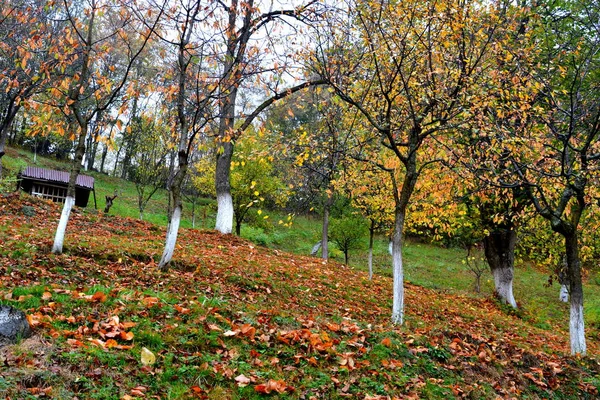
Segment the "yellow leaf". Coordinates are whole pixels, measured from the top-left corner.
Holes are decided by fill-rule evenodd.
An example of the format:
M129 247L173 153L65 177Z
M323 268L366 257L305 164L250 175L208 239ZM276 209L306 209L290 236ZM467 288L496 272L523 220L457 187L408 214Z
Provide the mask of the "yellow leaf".
M156 358L154 354L149 350L147 348L143 347L141 353L141 363L144 365L152 365L156 362Z

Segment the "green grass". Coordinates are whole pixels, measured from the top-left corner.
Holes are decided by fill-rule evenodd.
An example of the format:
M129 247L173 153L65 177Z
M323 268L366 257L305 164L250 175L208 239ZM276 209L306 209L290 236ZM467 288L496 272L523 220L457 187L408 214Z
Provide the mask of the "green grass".
M95 183L96 209L101 213L105 206L105 195L113 196L116 192L118 195L110 210L110 214L138 219L140 215L138 205L138 194L134 183L126 181L108 174L82 170L82 174L94 177ZM16 176L18 172L28 166L33 165L46 168L70 171L70 163L49 158L37 156L35 164L33 152L18 148L8 148L7 153L2 159L3 169L3 178L0 184L0 192L12 191L16 186ZM144 220L162 226L167 226L167 214L168 192L164 189L159 189L147 205L144 211ZM210 229L214 228L215 210L215 202L209 199L201 199L196 206L195 227L199 229ZM181 228L192 228L192 203L184 200L183 212L181 222ZM94 205L94 195L91 194L86 212L92 212Z
M403 249L405 280L414 284L452 294L463 294L481 299L493 296L493 278L487 270L483 275L480 295L474 292L474 278L463 263L465 251L461 249L446 249L424 243L408 240ZM558 301L559 285L547 286L549 273L541 271L522 261L515 266L514 295L521 309L519 316L528 320L537 327L550 330L553 325L567 326L569 305ZM267 220L261 220L258 227L246 223L242 225L241 236L259 245L308 256L314 244L320 240L322 221L319 215L295 216L290 227L286 226L288 215L277 211L269 211ZM119 194L110 211L111 214L138 219L139 215L135 185L119 178L94 172L83 172L94 177L98 212L104 209L105 195ZM600 271L593 271L584 287L586 306L585 313L587 326L600 327ZM18 171L28 165L33 165L33 154L25 150L11 148L2 159L6 180L12 183ZM145 220L163 227L167 225L167 191L160 189L148 204L144 213ZM374 243L374 273L391 277L391 258L388 253L388 239L379 235ZM215 205L213 200L201 199L196 207L196 229L212 229L214 225ZM367 271L367 250L351 251L350 264L360 270ZM49 158L37 157L37 166L68 170L70 165ZM192 228L192 204L185 201L181 224L182 228ZM15 258L29 255L37 250L25 245L10 250ZM334 261L343 262L343 254L330 243L330 256ZM94 210L89 207L84 212L92 215ZM369 238L365 237L365 246Z

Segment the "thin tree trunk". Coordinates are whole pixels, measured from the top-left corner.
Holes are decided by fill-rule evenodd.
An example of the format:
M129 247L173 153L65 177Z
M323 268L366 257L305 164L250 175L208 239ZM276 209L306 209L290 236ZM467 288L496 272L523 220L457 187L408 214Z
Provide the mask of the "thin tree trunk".
M563 257L561 262L557 268L557 275L560 286L559 296L559 300L565 303L569 302L569 291L568 270L568 266L566 253Z
M514 250L517 236L516 229L499 229L492 232L487 236L483 240L485 256L494 278L495 290L501 301L512 306L514 308L518 308L513 293L514 263Z
M57 254L61 254L63 251L63 247L66 230L71 211L75 203L76 185L77 178L81 170L81 166L84 154L85 154L85 144L87 129L87 125L82 125L79 127L80 131L79 138L71 170L66 196L58 226L56 231L52 249L52 253Z
M322 233L321 247L322 253L322 260L328 260L328 239L329 217L329 209L326 205L323 210Z
M2 163L2 159L5 154L5 149L6 139L8 135L12 125L20 106L15 104L11 104L6 112L6 114L2 121L2 123L0 126L0 180L3 176Z
M579 256L577 230L573 229L574 232L565 235L565 247L567 259L567 274L569 281L570 307L570 321L569 326L570 336L571 352L573 355L577 354L586 355L586 347L584 315L583 309L584 299L581 272L581 266Z
M115 157L115 161L112 175L115 177L117 176L118 167L121 151L123 148L125 144L126 143L122 143L122 144L119 148Z
M561 284L560 290L559 293L559 299L561 302L568 303L569 301L569 286L565 284Z
M91 152L93 143L93 135L90 133L88 137L86 139L86 151L84 155L85 159L84 157L83 164L84 170L90 170L90 165L89 161L91 156Z
M329 255L328 248L328 236L329 222L330 212L333 202L333 193L331 188L326 192L327 196L325 200L323 211L322 236L322 259L327 260Z
M104 143L101 159L100 172L103 173L104 173L104 168L108 150L108 146L105 144Z
M237 236L241 236L241 220L237 220L236 218L236 229L235 227L236 234Z
M89 153L89 157L87 160L87 170L93 170L95 161L95 159L97 152L99 143L97 134L96 133L93 137L92 144Z
M195 225L196 211L196 202L195 198L193 202L192 200L192 228L195 229Z
M5 154L5 150L6 136L8 132L9 127L5 125L0 128L0 179L2 179L3 174L2 163L2 159Z
M372 280L373 272L373 249L374 239L375 223L372 219L371 221L371 225L369 231L370 235L369 238L369 245L368 262L369 276L369 280Z
M159 267L163 273L167 271L173 255L176 243L181 218L183 203L182 205L181 189L187 173L188 165L188 155L186 151L180 149L178 156L179 166L171 185L169 198L172 209L169 210L170 213L164 252L159 263ZM179 146L185 148L187 138L185 135Z

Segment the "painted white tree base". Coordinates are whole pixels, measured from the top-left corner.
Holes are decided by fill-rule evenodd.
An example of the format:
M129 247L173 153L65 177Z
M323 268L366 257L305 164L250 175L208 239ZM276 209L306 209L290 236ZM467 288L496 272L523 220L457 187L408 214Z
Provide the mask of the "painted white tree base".
M63 250L64 238L65 238L66 230L70 215L72 209L75 203L75 198L70 196L66 196L61 215L57 229L55 234L54 243L52 249L52 253L57 254L61 254Z
M159 268L163 268L170 263L171 260L174 253L181 217L181 207L176 207L173 211L172 217L167 229L167 234L164 251L159 264Z
M505 275L509 275L500 269L493 270L495 284L495 288L497 293L501 299L511 306L516 309L517 308L517 304L514 298L513 291L513 280Z
M571 304L570 315L570 334L571 354L574 355L578 354L582 355L586 355L586 351L585 328L583 310L583 305Z
M565 303L569 302L569 294L567 285L562 284L560 290L559 295L559 299L560 301Z
M404 309L404 297L403 274L403 264L401 250L401 246L393 246L392 258L393 260L393 296L392 319L392 323L394 324L403 325Z
M216 220L215 229L220 232L224 234L229 234L232 232L234 211L232 199L231 194L227 193L228 194L217 194L217 207L218 205Z

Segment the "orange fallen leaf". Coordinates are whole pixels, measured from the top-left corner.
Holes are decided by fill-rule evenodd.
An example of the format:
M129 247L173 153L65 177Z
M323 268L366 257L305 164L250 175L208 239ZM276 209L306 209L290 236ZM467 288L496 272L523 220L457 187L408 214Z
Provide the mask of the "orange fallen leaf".
M272 392L276 392L282 394L286 392L286 390L290 389L283 380L270 380L265 384L259 384L254 387L255 391L259 393L268 394Z
M98 291L92 295L91 300L95 302L105 302L107 299L107 295L104 293L100 291Z
M142 301L146 306L147 307L152 307L152 306L157 304L160 300L156 297L146 297L142 299Z

